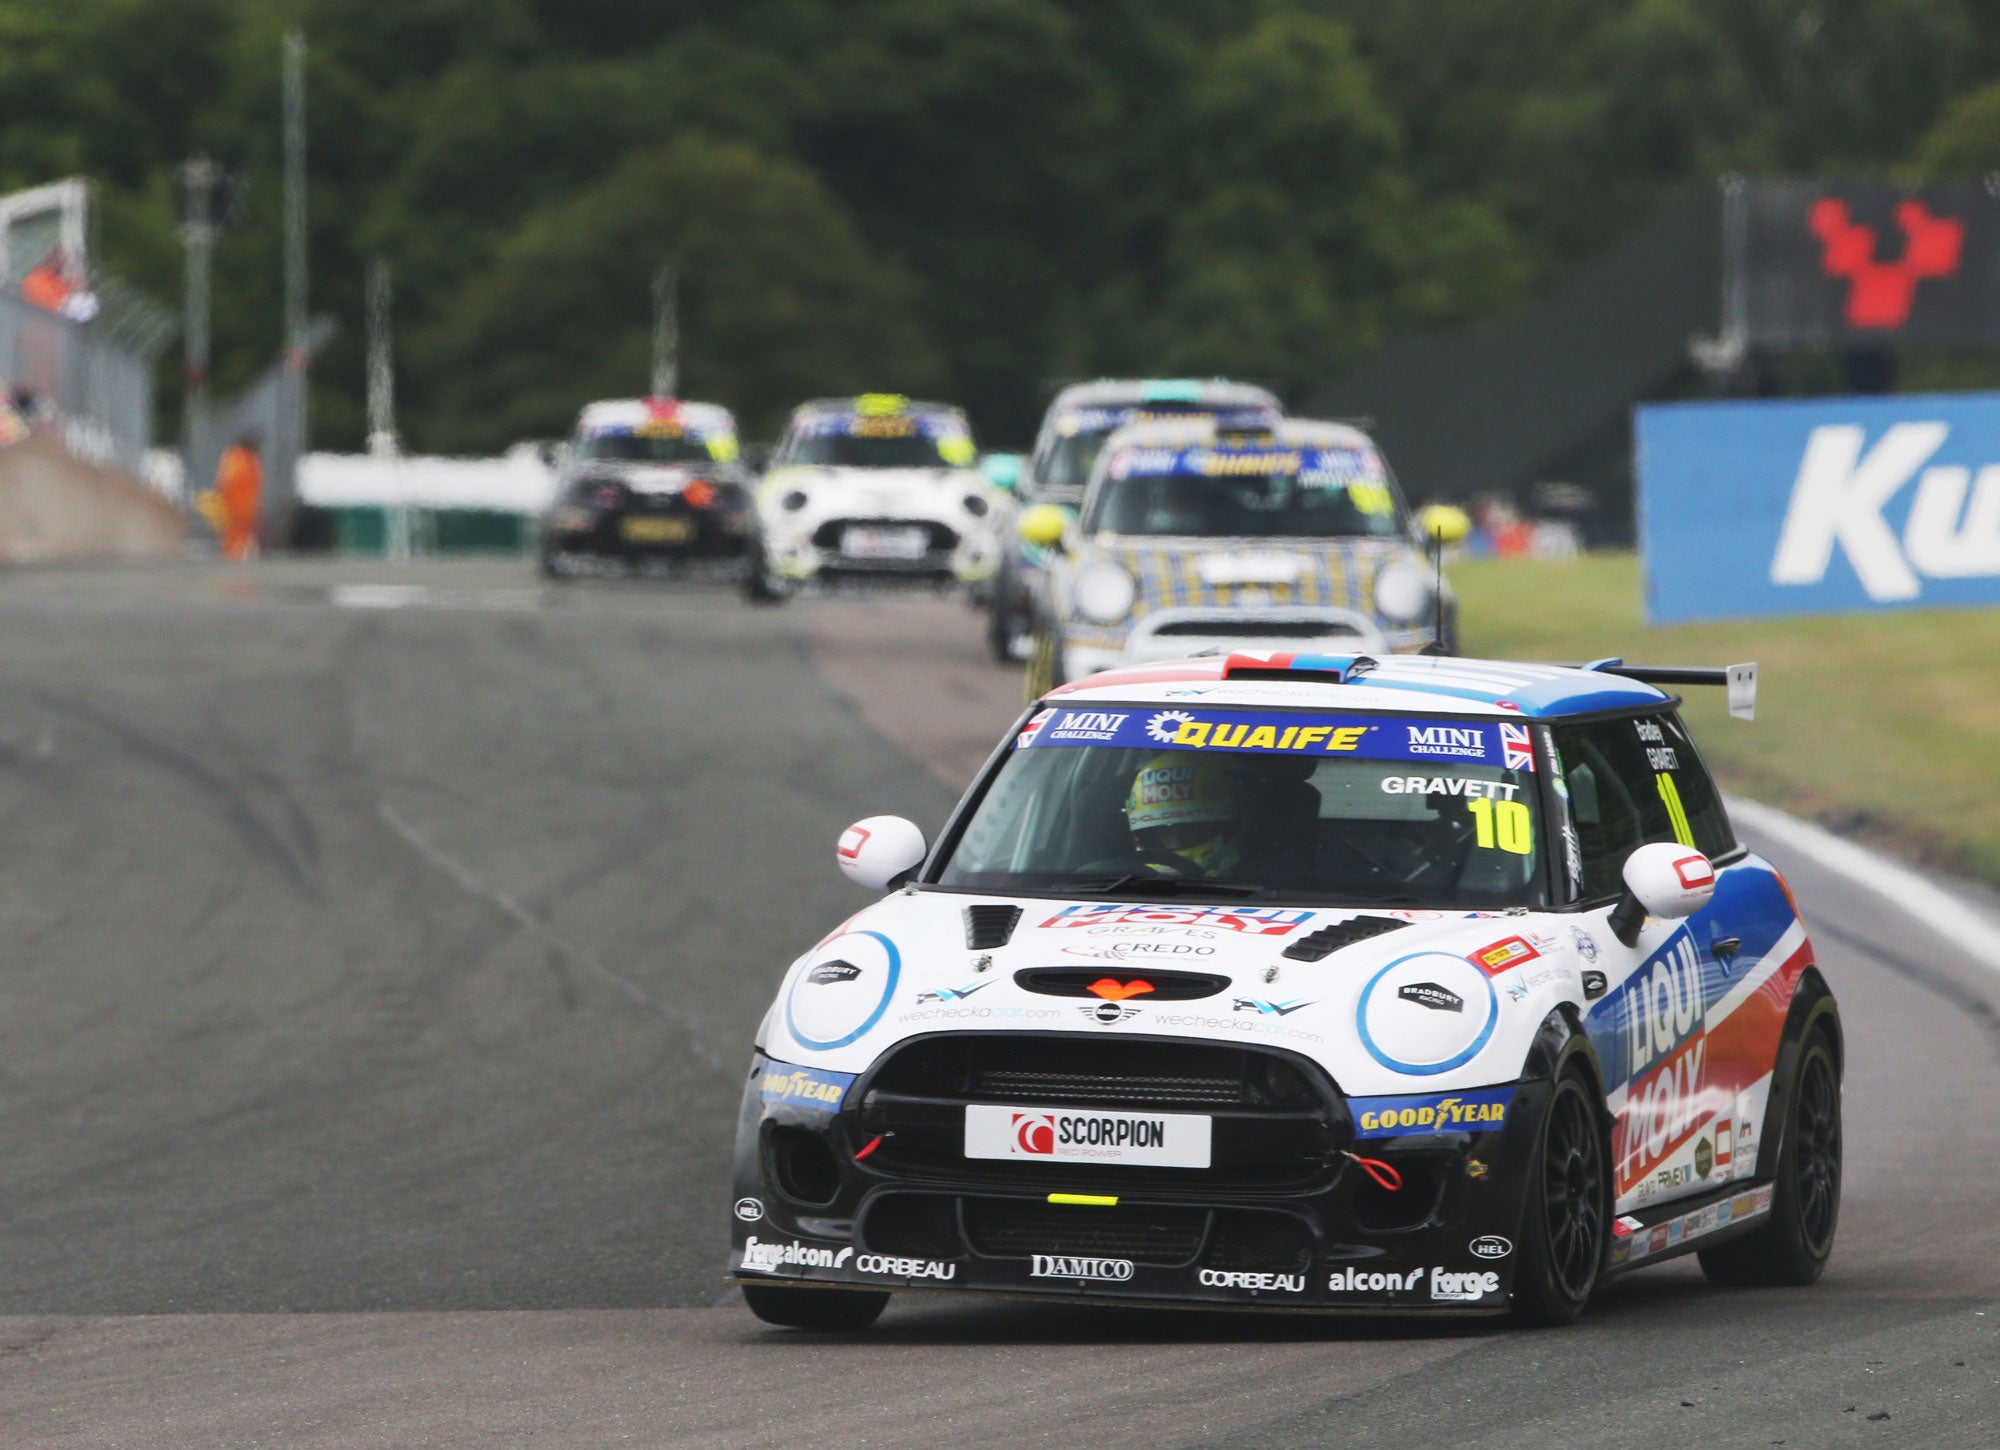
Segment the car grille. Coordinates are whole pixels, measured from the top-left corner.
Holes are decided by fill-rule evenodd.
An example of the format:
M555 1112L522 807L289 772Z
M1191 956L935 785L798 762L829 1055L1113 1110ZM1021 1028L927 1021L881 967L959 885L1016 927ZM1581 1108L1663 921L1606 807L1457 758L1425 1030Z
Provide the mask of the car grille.
M1361 638L1363 633L1345 621L1305 619L1295 617L1269 618L1246 613L1232 613L1225 615L1178 619L1164 622L1150 632L1156 636L1235 638Z
M1281 1211L1138 1204L1109 1207L1054 1205L1026 1198L891 1192L871 1201L858 1231L867 1251L938 1260L963 1257L968 1251L989 1258L1028 1258L1038 1254L1114 1257L1157 1266L1183 1266L1198 1261L1205 1267L1252 1272L1299 1272L1309 1267L1316 1253L1313 1233L1301 1218Z
M957 1034L915 1042L898 1050L878 1072L870 1088L886 1092L982 1101L993 1099L1164 1110L1267 1108L1311 1109L1321 1096L1300 1066L1285 1057L1253 1049L1216 1044L1070 1036L1047 1037Z
M919 528L926 532L925 553L951 553L959 544L959 534L947 525L933 521L886 518L842 518L826 521L817 527L812 536L812 544L819 549L838 552L841 548L844 531L852 526L902 529ZM869 562L896 563L892 560L874 561Z
M855 1099L863 1135L882 1138L867 1166L889 1177L954 1185L984 1184L1021 1190L1102 1189L1187 1198L1216 1193L1292 1190L1330 1179L1353 1132L1339 1092L1316 1067L1278 1051L1211 1043L1053 1034L964 1034L923 1038L892 1051ZM1164 1113L1206 1113L1212 1117L1212 1163L1206 1168L969 1158L964 1153L965 1104L1032 1105Z

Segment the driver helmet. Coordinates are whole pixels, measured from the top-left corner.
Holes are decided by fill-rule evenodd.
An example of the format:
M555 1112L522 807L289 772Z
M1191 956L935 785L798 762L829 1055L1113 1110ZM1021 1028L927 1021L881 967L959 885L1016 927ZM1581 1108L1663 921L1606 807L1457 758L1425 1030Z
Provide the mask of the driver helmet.
M1124 808L1135 848L1158 857L1177 857L1199 874L1214 876L1228 870L1238 857L1237 835L1241 817L1242 791L1239 782L1222 761L1185 752L1162 752L1149 759L1134 776Z

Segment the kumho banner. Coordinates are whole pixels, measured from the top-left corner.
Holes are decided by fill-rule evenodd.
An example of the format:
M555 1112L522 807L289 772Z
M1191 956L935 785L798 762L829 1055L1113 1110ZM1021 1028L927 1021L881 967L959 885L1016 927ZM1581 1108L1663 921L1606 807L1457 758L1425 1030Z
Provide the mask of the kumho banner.
M1652 622L2000 603L2000 393L1795 401L1690 403L1641 407L1636 424L1638 499L1647 617Z

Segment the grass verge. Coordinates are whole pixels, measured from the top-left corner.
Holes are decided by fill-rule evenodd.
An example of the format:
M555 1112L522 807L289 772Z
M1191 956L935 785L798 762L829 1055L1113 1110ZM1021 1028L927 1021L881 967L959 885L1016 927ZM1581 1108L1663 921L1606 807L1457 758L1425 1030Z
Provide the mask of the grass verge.
M1616 655L1639 663L1716 664L1753 660L1761 666L1758 719L1748 724L1728 719L1718 691L1692 691L1686 712L1709 763L1729 789L1816 819L1848 835L1892 845L1904 855L2000 884L2000 609L1920 611L1647 628L1639 621L1640 571L1632 554L1604 554L1563 561L1467 560L1449 570L1460 600L1461 647L1467 655L1537 660L1577 660Z

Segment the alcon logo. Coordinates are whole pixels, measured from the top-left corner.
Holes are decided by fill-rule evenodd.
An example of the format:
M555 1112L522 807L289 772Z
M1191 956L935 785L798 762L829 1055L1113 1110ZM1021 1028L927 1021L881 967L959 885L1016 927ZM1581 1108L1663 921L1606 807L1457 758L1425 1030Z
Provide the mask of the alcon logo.
M1870 599L1886 602L1914 600L1922 593L1919 578L1950 579L2000 575L2000 464L1980 466L1976 476L1965 466L1922 467L1946 442L1951 426L1938 420L1894 424L1864 453L1865 429L1855 425L1828 425L1814 429L1808 438L1769 575L1775 585L1817 585L1824 579L1838 543ZM1922 469L1900 541L1884 517L1884 509Z
M1828 196L1815 202L1808 213L1808 224L1822 244L1822 266L1826 276L1849 282L1844 316L1850 328L1895 330L1908 323L1919 281L1952 276L1960 266L1965 229L1963 220L1933 216L1918 199L1905 200L1896 208L1896 222L1906 238L1902 258L1891 263L1877 260L1878 241L1873 228L1852 221L1846 201Z

